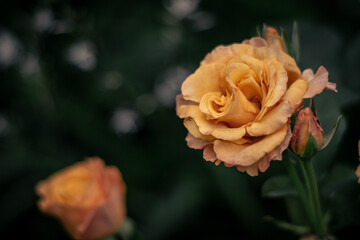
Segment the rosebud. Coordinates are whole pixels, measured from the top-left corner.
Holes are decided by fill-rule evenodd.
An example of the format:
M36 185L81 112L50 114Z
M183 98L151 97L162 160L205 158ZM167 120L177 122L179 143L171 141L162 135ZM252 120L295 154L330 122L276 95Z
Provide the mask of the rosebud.
M305 108L300 111L297 116L295 125L291 141L291 147L294 152L301 157L306 158L311 158L321 147L323 143L323 133L324 133L322 128L319 124L318 119L314 115L310 108Z

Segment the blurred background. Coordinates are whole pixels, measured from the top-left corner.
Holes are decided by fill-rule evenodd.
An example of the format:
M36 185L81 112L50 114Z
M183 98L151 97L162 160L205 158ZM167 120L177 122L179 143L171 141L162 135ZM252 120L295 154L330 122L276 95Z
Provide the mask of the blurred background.
M263 184L271 177L285 172L281 162L273 162L268 171L253 178L234 169L204 161L200 150L189 149L184 141L187 131L175 113L175 98L184 79L196 69L204 56L217 45L238 42L256 35L256 27L264 23L287 30L290 37L293 20L298 22L301 49L299 63L300 69L311 68L315 70L322 64L329 70L331 82L337 82L339 93L327 92L316 98L319 115L325 132L330 130L339 114L344 114L334 142L314 159L320 183L324 208L333 210L327 212L332 235L343 240L346 233L357 232L360 226L360 187L354 172L359 163L357 144L360 134L360 0L330 1L292 0L224 1L202 0L126 1L14 0L1 2L0 8L0 237L9 236L13 239L69 239L56 220L40 213L35 205L38 198L34 191L35 184L58 170L90 156L98 155L109 164L119 166L127 186L127 201L128 217L134 221L136 230L133 239L163 240L168 239L297 239L296 235L278 228L271 222L264 220L265 216L301 224L303 219L301 206L294 208L296 198L292 195L282 198L264 196Z

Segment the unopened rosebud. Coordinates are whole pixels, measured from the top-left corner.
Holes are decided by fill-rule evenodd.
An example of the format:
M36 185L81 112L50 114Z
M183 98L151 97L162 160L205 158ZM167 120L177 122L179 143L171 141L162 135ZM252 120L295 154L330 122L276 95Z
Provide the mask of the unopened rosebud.
M318 120L314 115L310 108L305 108L300 111L297 116L295 125L291 141L291 147L294 152L301 157L306 158L310 158L318 152L321 147L323 143L323 128L319 125Z

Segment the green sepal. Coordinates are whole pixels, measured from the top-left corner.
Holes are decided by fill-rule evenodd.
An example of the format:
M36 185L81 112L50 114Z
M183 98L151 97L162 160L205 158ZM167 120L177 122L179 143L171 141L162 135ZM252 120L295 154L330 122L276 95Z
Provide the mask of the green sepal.
M318 119L318 123L320 124L320 121L318 117L316 107L314 98L311 98L310 101L309 107L313 113L316 118Z
M292 47L291 43L284 29L282 27L281 29L281 35L284 45L286 52L295 60L296 60L296 56L295 52Z
M262 37L260 27L260 25L257 25L256 28L256 33L257 37Z
M295 21L293 22L292 35L291 44L295 54L296 58L295 60L298 61L300 56L300 43L298 30L298 26L297 21Z
M309 134L308 139L303 153L302 153L300 157L303 159L309 159L315 155L319 150L319 147L317 142L314 136L310 133Z
M323 139L323 143L320 149L320 150L324 150L322 149L326 148L333 138L337 130L341 120L342 116L343 115L339 115L338 119L337 119L336 123L330 132L329 132L325 134L324 133Z
M264 40L267 32L267 26L268 28L267 24L264 23L262 29L262 38L264 38Z

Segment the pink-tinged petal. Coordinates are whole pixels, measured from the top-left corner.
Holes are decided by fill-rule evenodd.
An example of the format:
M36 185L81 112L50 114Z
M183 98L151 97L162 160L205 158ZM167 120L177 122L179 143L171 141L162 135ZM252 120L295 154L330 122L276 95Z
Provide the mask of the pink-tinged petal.
M251 45L255 47L267 47L267 42L262 38L258 37L254 37L248 40L245 40L241 43Z
M314 77L314 73L312 69L308 68L309 69L305 69L302 73L301 78L307 82L307 83L311 81L312 81L312 80Z
M203 151L203 157L206 161L210 161L213 162L217 160L217 157L215 152L213 148L213 145L209 145L205 147Z
M220 160L216 160L215 163L216 166L220 165L221 161Z
M225 163L224 162L224 166L229 167L234 167L236 165Z
M259 159L258 165L258 169L262 172L264 172L269 168L271 160L274 159L275 155L277 155L273 152L275 151L272 152L267 154L260 160Z
M282 154L288 147L289 146L292 135L291 130L290 124L288 124L288 128L284 141L274 150L275 156L272 160L282 160Z
M246 171L246 167L242 166L236 166L237 170L241 172L245 172ZM225 164L225 163L224 162L224 164Z
M251 176L257 176L258 174L258 170L262 171L260 172L264 172L269 168L271 160L281 160L282 158L282 152L288 147L291 136L291 132L289 124L288 127L287 133L284 140L279 146L269 153L263 156L260 160L249 166L243 166L239 165L238 164L237 169L242 172L246 172ZM234 166L229 164L228 164L224 163L225 165Z
M246 129L247 133L251 136L260 136L267 135L274 132L285 125L288 121L288 118L291 116L292 112L292 107L289 101L285 100L286 101L283 101L277 106L272 110L269 112L260 120L251 124L250 126L246 127Z
M184 99L182 94L180 94L176 96L176 111L177 115L181 118L186 118L190 116L194 108L197 108L197 104L191 101L186 100Z
M213 63L214 64L209 64L201 66L182 83L181 91L185 100L189 100L194 102L199 103L201 99L206 93L211 92L221 92L221 86L225 84L220 83L224 77L221 73L225 74L225 64Z
M206 141L196 138L189 133L188 133L187 137L185 139L187 143L188 147L195 149L202 149L208 145L212 143L207 141Z
M213 136L209 135L205 135L200 132L198 127L195 122L192 118L187 118L185 119L184 120L184 125L187 129L190 134L194 137L198 139L200 139L204 141L210 142L214 140L215 139Z
M332 90L330 91L338 92L336 88L336 84L337 83L327 82L326 86L326 90Z
M270 48L275 49L282 52L285 52L284 44L281 37L280 36L275 28L271 27L267 27L266 31L265 36L266 41L269 47Z
M256 176L258 176L258 167L257 163L256 163L252 164L253 165L242 167L244 166L239 166L238 165L237 170L243 172L247 172L247 174L253 177Z
M322 66L320 66L313 78L310 78L311 74L310 70L306 70L302 76L307 83L308 85L308 89L305 95L304 94L304 98L311 98L318 94L319 94L326 88L328 81L328 76L329 74L327 70ZM336 90L336 85L335 88Z
M223 161L227 163L232 164L244 166L249 166L255 163L267 154L271 152L283 142L286 136L288 126L284 125L281 129L258 140L258 141L251 144L238 145L233 143L220 140L214 140L214 150L219 160Z

